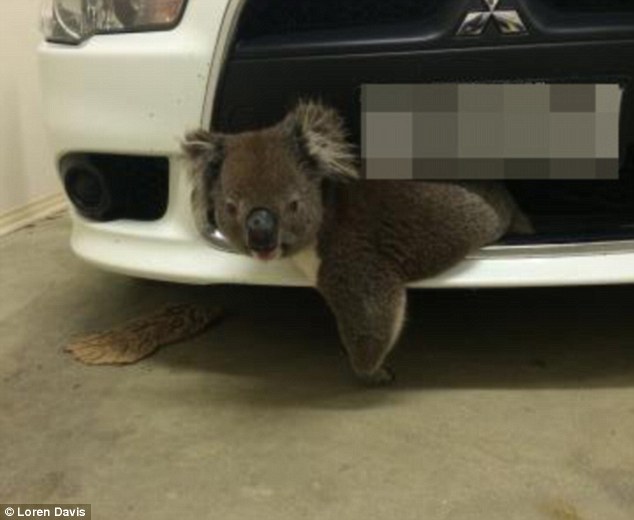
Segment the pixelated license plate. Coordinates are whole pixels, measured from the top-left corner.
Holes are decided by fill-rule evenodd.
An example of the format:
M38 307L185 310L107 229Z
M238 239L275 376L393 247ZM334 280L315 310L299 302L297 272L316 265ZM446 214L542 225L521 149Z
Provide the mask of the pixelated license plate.
M367 84L362 87L362 145L363 175L370 179L617 179L619 164L619 114L622 91L618 84L433 84Z

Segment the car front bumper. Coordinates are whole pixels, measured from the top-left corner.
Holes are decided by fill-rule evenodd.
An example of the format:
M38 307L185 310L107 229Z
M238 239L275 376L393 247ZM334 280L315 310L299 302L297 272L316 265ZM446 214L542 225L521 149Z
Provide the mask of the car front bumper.
M306 286L311 284L291 261L285 260L265 262L219 250L197 234L188 206L189 183L186 175L173 176L168 210L163 219L153 222L120 221L109 223L95 223L87 221L73 212L72 248L79 257L101 268L119 273L158 280L197 284L227 283L296 286ZM446 288L511 287L621 284L634 282L634 240L585 244L522 246L491 246L473 254L456 267L434 278L411 284L412 287Z
M39 49L41 79L45 96L46 115L51 144L58 162L67 153L99 153L167 157L169 161L169 198L166 213L159 220L147 222L124 220L100 223L87 220L72 209L72 248L78 256L104 269L145 278L187 283L239 283L301 286L310 284L289 260L266 263L220 250L199 235L194 227L189 200L191 186L180 150L180 141L186 130L206 125L211 118L215 91L234 21L243 0L190 0L180 26L170 31L162 32L96 36L76 47L45 43ZM441 276L412 285L418 287L497 287L627 283L634 282L634 241L623 241L614 243L549 246L494 246L477 253Z

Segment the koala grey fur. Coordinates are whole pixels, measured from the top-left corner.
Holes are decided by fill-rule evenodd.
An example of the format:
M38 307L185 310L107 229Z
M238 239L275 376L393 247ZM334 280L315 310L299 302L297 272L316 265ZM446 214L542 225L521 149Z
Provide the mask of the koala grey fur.
M299 259L314 250L316 286L335 315L339 332L353 370L362 380L372 383L389 382L393 375L383 364L402 331L406 309L406 283L436 275L458 263L469 253L497 240L509 231L530 232L530 224L503 185L495 182L393 181L359 181L356 155L347 140L342 119L335 111L318 103L301 102L284 120L272 127L233 135L212 133L200 130L188 134L182 147L191 162L193 179L192 205L198 227L204 235L210 230L210 218L238 252L266 259L285 257ZM255 208L266 208L278 223L270 252L256 254L250 248L245 222Z

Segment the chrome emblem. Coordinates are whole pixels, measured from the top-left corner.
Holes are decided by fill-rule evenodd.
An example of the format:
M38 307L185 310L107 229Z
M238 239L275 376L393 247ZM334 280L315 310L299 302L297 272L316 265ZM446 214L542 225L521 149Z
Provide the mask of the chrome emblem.
M471 12L467 13L461 25L456 34L459 36L477 36L482 34L488 25L492 18L500 33L507 35L514 35L528 33L527 29L517 10L496 10L500 0L482 0L488 10Z

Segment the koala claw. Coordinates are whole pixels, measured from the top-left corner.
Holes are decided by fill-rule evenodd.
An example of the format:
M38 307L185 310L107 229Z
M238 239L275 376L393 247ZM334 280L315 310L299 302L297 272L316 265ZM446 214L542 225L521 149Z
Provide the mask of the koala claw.
M358 378L364 385L372 387L386 386L393 383L395 380L395 375L393 371L388 367L384 366L371 373L357 373Z

